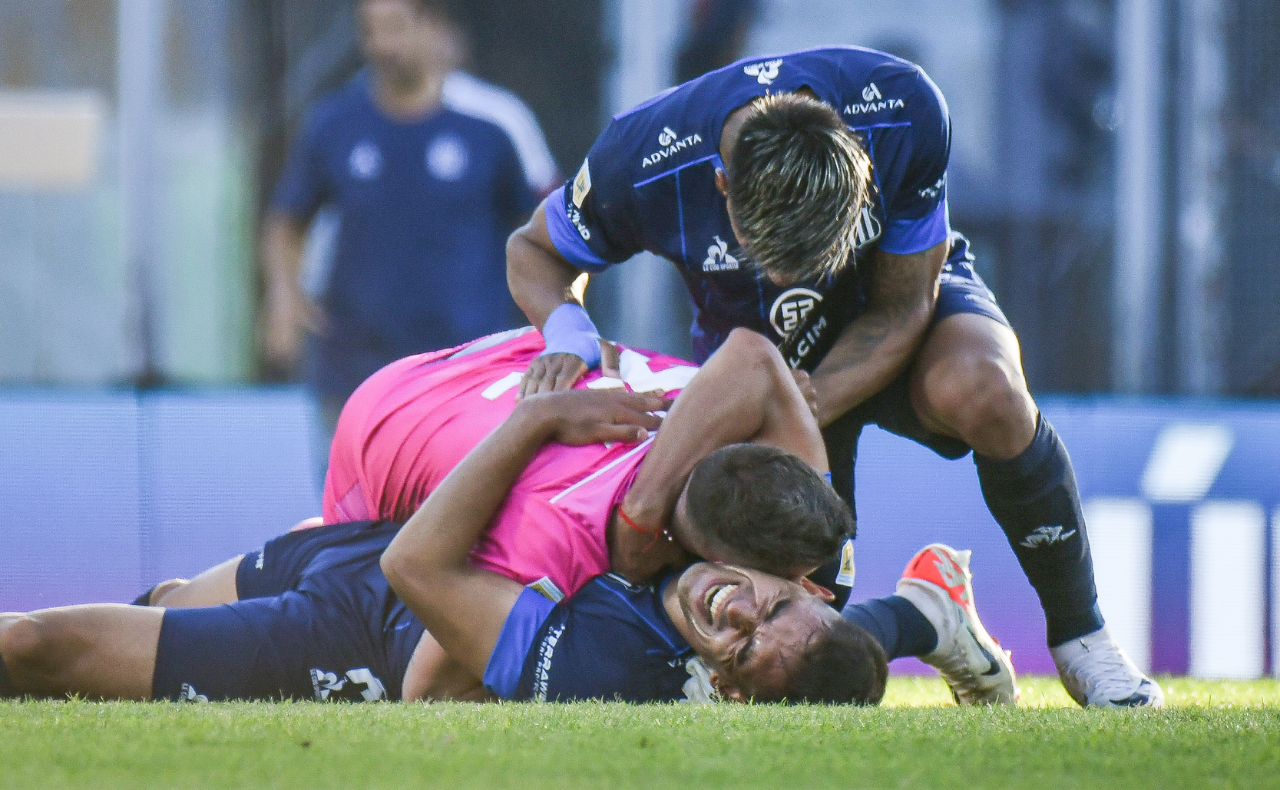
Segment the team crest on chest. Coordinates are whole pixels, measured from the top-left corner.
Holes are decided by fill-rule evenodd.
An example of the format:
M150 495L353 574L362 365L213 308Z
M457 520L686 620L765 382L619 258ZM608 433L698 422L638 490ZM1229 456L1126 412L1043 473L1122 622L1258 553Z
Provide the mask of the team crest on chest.
M429 145L426 152L426 163L428 171L440 181L457 181L465 174L469 161L467 148L461 139L451 134L437 136Z
M350 174L358 180L370 180L377 177L382 169L383 159L380 151L376 145L369 141L361 141L352 150L348 159L348 166Z

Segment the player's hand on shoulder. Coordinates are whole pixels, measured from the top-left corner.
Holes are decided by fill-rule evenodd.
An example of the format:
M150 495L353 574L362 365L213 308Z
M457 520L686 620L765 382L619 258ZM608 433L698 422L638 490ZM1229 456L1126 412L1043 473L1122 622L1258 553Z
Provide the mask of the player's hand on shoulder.
M535 394L523 400L520 407L524 412L534 414L545 431L547 439L571 445L583 445L604 442L641 442L661 425L661 417L653 413L667 410L673 402L659 393L635 393L622 390L570 390Z
M520 399L540 393L568 390L589 370L587 363L576 354L564 352L541 355L534 360L521 379L519 395ZM600 339L601 358L600 365L602 374L608 377L621 378L619 371L619 351L617 346L608 340Z
M523 399L538 394L567 390L573 386L588 370L586 363L578 356L571 353L564 352L543 355L535 358L521 380L519 398Z

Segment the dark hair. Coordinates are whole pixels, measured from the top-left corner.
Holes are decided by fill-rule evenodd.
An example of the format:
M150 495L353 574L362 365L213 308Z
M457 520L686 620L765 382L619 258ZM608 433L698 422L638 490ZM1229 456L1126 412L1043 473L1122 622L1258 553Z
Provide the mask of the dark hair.
M696 465L688 481L687 514L692 528L741 556L742 563L784 577L819 565L835 557L846 539L853 537L856 527L852 512L823 478L797 457L773 446L737 443L715 451Z
M886 654L877 641L863 628L841 617L836 620L827 628L815 634L789 674L790 684L767 699L757 695L756 701L786 701L790 703L878 705L884 695L888 671Z
M856 229L861 210L870 193L871 161L834 108L810 96L793 93L768 95L753 102L739 132L728 167L730 209L747 253L762 270L803 282L834 273L846 264L856 247Z

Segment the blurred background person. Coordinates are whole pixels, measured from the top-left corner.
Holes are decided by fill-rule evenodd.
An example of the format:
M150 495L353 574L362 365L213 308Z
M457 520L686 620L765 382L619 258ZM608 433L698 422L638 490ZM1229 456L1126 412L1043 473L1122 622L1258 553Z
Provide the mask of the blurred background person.
M303 378L316 399L322 434L316 448L317 458L327 458L328 440L347 396L372 372L402 356L454 345L513 325L518 319L505 286L504 239L557 181L556 167L533 113L513 95L456 69L462 59L461 35L442 0L361 0L357 8L361 48L368 64L345 85L315 101L299 131L264 221L262 248L266 285L261 329L265 362L277 372L291 372L301 358ZM323 208L327 228L311 234L320 264L302 274L309 226Z
M674 83L681 84L733 62L741 57L759 6L759 0L693 0L690 5L690 14L686 35L676 55Z

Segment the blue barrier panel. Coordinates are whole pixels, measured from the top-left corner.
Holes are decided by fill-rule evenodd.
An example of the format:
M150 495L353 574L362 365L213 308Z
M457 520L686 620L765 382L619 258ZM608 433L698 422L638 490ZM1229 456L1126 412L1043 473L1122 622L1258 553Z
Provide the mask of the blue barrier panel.
M282 533L302 519L320 515L318 485L314 478L309 445L311 434L309 402L297 392L279 390L199 393L161 393L144 395L139 406L143 464L141 506L145 578L154 580L192 575L230 557L257 548L266 539Z
M70 394L18 391L0 397L0 610L25 610L96 600L115 600L138 587L141 576L141 554L139 530L139 475L137 402L132 394Z
M319 496L310 461L310 406L301 391L283 390L72 394L44 391L0 392L0 555L0 610L22 610L92 601L127 601L160 579L190 575L259 545L302 519L319 514Z

